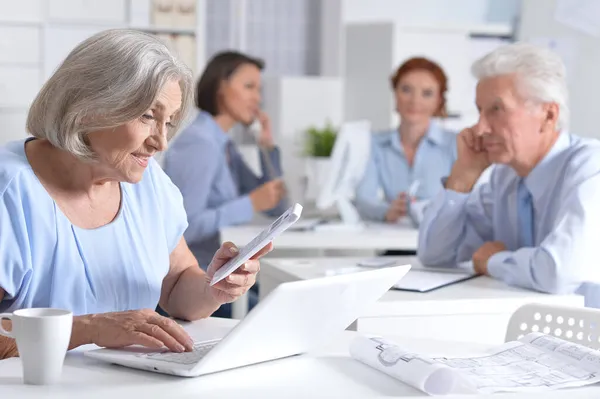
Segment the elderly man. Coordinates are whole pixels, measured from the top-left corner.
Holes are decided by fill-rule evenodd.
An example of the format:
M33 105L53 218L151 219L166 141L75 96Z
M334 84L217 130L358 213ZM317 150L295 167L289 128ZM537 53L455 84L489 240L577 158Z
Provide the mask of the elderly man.
M545 49L521 43L499 48L476 62L472 71L478 79L476 102L480 115L478 124L462 131L457 138L458 157L442 190L430 203L421 226L418 251L420 260L427 265L446 266L472 260L476 272L492 276L509 284L550 293L577 293L585 296L586 306L600 307L600 267L597 263L600 234L600 146L598 142L579 138L567 132L568 115L565 67L557 55ZM489 181L474 186L481 174L490 164L494 164Z

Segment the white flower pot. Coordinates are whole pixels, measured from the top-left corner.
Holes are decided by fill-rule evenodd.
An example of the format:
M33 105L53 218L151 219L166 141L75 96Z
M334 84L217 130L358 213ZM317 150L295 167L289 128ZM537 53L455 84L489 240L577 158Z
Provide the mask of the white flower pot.
M316 200L318 197L322 187L326 184L326 180L330 169L331 161L330 157L307 157L305 160L305 177L306 181L305 198L307 200Z

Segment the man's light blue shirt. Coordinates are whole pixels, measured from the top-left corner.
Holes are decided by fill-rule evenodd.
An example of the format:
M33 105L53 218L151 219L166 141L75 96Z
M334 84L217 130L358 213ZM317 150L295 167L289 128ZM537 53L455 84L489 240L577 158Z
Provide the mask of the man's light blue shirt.
M356 190L356 206L362 217L368 220L383 221L391 202L397 198L400 193L407 192L413 182L418 181L417 200L429 200L443 188L440 182L443 177L448 175L456 158L456 134L445 130L436 122L432 121L426 134L419 143L412 168L408 162L401 144L398 130L373 134L371 156L362 179ZM384 198L379 198L382 190Z
M577 293L585 296L586 306L600 307L600 266L598 262L600 243L600 142L575 136L564 132L559 137L549 152L523 181L532 197L534 213L534 247L520 247L518 242L520 234L517 216L517 190L521 178L507 165L495 165L488 182L483 183L468 193L461 193L446 189L442 190L430 203L420 228L418 255L423 264L435 266L451 266L471 259L475 251L488 241L501 241L508 249L492 256L488 262L488 271L491 276L509 284L543 292L559 294Z
M248 223L253 219L254 211L249 193L272 178L281 176L281 170L279 152L277 148L269 152L270 161L277 176L270 177L268 173L268 162L261 151L261 164L264 176L257 177L239 157L234 159L235 163L231 165L228 161L227 148L232 144L230 138L220 127L209 113L201 111L193 122L174 139L164 157L164 170L182 193L189 226L184 234L186 241L202 267L206 268L220 244L220 228ZM286 210L287 201L283 200L276 207L266 213L271 216L278 216ZM238 180L234 180L234 173Z

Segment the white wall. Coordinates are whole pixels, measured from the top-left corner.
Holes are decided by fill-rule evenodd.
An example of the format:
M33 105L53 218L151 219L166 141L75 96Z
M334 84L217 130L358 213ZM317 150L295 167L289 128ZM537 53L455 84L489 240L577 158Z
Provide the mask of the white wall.
M488 8L486 18L487 22L516 22L520 15L521 6L523 0L487 0L488 4Z
M346 45L344 63L345 94L344 99L344 116L346 120L368 119L371 123L372 129L376 131L391 128L391 118L394 108L389 79L395 59L394 48L394 27L392 23L376 23L370 24L362 23L360 24L348 24L345 30Z
M43 0L15 1L8 0L0 0L0 123L0 145L8 141L14 140L25 137L25 124L27 109L42 83L42 73L40 67L43 53L40 38L44 13Z
M475 25L493 22L502 23L510 23L517 17L520 11L521 0L342 0L343 22L358 22L391 21L407 25L422 25L429 26L438 24L453 25Z
M181 15L176 21L172 18L171 26L151 26L153 12L157 9L152 7L152 0L0 0L0 145L12 140L25 137L25 119L30 104L43 84L67 55L78 43L97 32L106 29L120 27L135 27L151 33L182 33L184 38L199 37L192 49L197 65L189 65L193 70L204 64L204 45L205 35L203 31L205 8L205 0L190 0L196 2L196 16L190 27L183 25ZM183 60L191 64L194 59L181 56Z
M419 25L431 25L439 23L450 24L479 24L486 21L488 1L484 0L343 0L343 13L345 22L359 22L392 21L402 24Z
M461 117L459 121L449 121L454 124L468 124L477 113L474 101L476 82L470 71L471 64L477 59L506 42L502 39L471 37L469 29L456 27L451 29L431 27L427 28L409 27L389 22L347 23L344 65L344 73L346 94L345 99L345 119L360 119L365 118L371 121L374 130L382 130L397 126L398 122L390 81L390 77L394 70L409 58L417 56L427 57L440 65L448 77L447 109L450 115Z
M342 9L344 0L330 0L326 1L321 1L320 18L320 51L319 55L320 69L321 76L343 76L342 61L345 40L344 33L344 26L343 13Z
M303 153L303 144L304 132L312 125L323 127L327 121L338 127L342 121L343 109L343 82L340 78L294 77L266 77L264 81L264 94L265 110L271 117L274 137L281 150L285 180L291 199L303 203L305 167Z
M539 38L553 38L570 40L575 49L573 62L569 62L568 81L571 116L570 131L578 135L600 138L600 125L598 121L598 93L600 93L600 79L597 74L600 69L600 39L565 26L555 20L554 15L557 0L525 0L523 4L520 27L517 32L519 40L529 40Z
M398 121L389 84L389 76L402 62L413 56L424 56L434 60L442 66L449 77L449 89L447 97L448 112L462 116L457 120L448 120L452 128L469 123L476 118L477 112L473 104L475 82L470 73L470 65L477 58L506 42L499 39L483 37L472 38L470 34L499 35L510 35L514 21L520 10L520 0L340 0L344 25L342 64L339 70L346 80L345 119L367 118L372 122L374 129L387 129L397 125Z

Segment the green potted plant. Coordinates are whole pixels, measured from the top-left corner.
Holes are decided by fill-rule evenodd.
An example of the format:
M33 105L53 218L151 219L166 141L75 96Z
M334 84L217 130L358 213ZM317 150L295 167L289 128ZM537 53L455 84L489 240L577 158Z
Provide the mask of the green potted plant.
M306 155L310 157L317 158L328 157L330 156L336 139L337 131L328 121L324 128L318 128L314 126L310 127L306 132Z
M327 171L330 166L330 158L335 142L337 135L337 129L328 121L324 127L320 127L312 126L306 130L305 143L305 180L306 188L305 197L308 199L316 199L319 194L320 189L325 183L327 176Z

